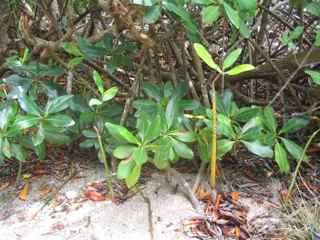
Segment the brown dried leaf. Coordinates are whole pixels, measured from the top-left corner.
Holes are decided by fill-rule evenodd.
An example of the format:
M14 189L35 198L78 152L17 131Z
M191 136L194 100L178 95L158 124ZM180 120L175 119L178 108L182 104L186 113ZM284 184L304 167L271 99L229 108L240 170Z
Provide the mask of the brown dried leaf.
M29 183L27 182L23 187L18 196L20 200L25 201L27 200L29 191Z

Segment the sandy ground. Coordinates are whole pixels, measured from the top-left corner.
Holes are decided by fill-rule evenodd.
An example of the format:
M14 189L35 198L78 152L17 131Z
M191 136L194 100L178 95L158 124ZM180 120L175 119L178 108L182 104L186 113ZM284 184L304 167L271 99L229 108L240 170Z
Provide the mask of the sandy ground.
M83 190L88 182L104 179L103 174L103 169L101 165L91 165L86 168L81 168L80 172L60 190L53 200L39 212L44 203L43 190L49 186L60 187L64 180L59 174L30 178L30 187L27 201L21 201L17 196L17 192L12 186L0 191L0 240L119 240L125 239L136 240L184 240L191 239L182 232L182 221L198 215L184 195L178 192L174 192L172 187L166 183L164 174L156 172L146 179L146 183L141 185L143 195L151 201L149 206L140 192L118 206L110 201L95 202L85 198ZM247 218L248 228L254 232L272 232L279 223L279 219L270 218L269 207L252 199L242 197L241 202L249 208ZM193 182L195 175L184 175L187 181ZM257 234L250 239L262 239Z
M137 194L120 205L116 205L108 201L96 202L88 200L83 201L83 187L90 181L103 179L103 175L102 168L93 168L81 173L83 178L75 178L68 182L51 203L42 210L34 217L35 212L38 212L45 201L39 199L44 186L61 184L58 180L47 176L30 180L30 188L28 200L24 202L15 197L5 203L1 203L0 211L5 219L0 222L0 240L33 240L37 239L42 240L69 240L73 239L82 240L109 240L132 239L147 240L151 239L151 235L149 218L150 210L146 202L140 193ZM172 188L165 183L164 175L158 174L153 174L151 178L144 187L143 194L149 198L151 207L153 232L155 240L172 239L180 240L187 239L181 231L181 221L196 214L188 200L181 194L177 193L173 193ZM6 199L5 195L9 193L11 189L10 188L5 191L0 193L0 199Z

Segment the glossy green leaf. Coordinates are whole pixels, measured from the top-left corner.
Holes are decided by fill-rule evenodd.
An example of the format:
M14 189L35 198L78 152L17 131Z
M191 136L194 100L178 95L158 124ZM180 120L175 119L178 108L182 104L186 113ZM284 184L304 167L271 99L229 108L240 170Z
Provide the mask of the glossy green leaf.
M93 139L97 138L97 133L95 131L89 130L83 130L82 133L82 135L86 137L87 138L93 138Z
M146 81L143 85L143 90L148 96L149 97L154 99L158 101L160 101L160 100L162 96L161 91L158 85L149 83L147 82Z
M104 92L103 95L102 101L105 102L110 100L115 97L118 92L118 88L117 87L113 87L109 89Z
M161 15L161 6L157 4L158 5L154 5L148 9L143 18L144 22L144 23L149 24L155 23L160 17Z
M267 158L271 158L273 157L273 153L272 149L268 146L262 145L259 141L249 142L245 141L241 141L246 147L249 151L261 157Z
M309 75L312 79L314 83L320 85L320 73L319 71L309 70L305 70L305 73Z
M45 129L45 137L46 141L47 141L51 144L62 145L69 144L73 141L72 140L68 135L61 133L57 132L57 131Z
M275 148L275 160L277 163L281 172L288 173L290 169L290 166L288 161L287 154L285 150L278 141L276 141Z
M246 107L240 108L238 112L234 116L236 120L242 122L246 122L255 117L260 113L261 108L259 107L251 106L253 107Z
M232 8L229 4L224 1L223 4L224 8L228 18L233 25L238 29L239 29L240 22L240 18L238 12Z
M135 148L132 154L132 158L136 163L138 165L142 165L148 161L148 157L147 152L143 147L137 147L139 148Z
M83 55L79 48L73 43L71 42L65 42L60 45L65 51L71 55L78 57L82 57Z
M103 96L104 92L104 83L100 75L97 71L94 70L93 73L93 78L98 89L101 95Z
M309 121L308 119L300 117L296 117L289 119L284 125L281 129L279 133L279 134L286 133L291 133L295 132L300 129L308 125Z
M173 134L171 135L173 136L178 140L182 142L194 142L196 139L196 133L191 131L178 131L180 132L176 132Z
M276 133L277 126L277 122L276 120L274 111L272 107L266 107L263 113L264 117L263 121L265 125L272 133Z
M2 153L3 153L5 157L10 158L12 157L11 146L7 138L5 138L2 143Z
M113 150L113 154L116 158L121 159L125 159L130 157L135 149L137 149L137 147L130 145L121 145L119 146Z
M201 59L211 68L215 70L220 73L222 73L222 71L219 66L215 63L211 55L202 44L198 43L194 43L194 47L196 52Z
M135 165L135 166L132 170L128 177L125 180L126 184L129 189L133 187L135 185L136 185L140 177L141 171L141 166L137 165Z
M181 157L187 159L192 159L194 155L193 156L193 151L184 143L178 141L174 139L172 139L172 145L176 154Z
M168 106L167 104L166 112L165 114L168 127L169 129L172 126L175 121L177 117L179 105L179 101L176 97L172 97L169 101Z
M218 134L222 134L227 137L231 139L235 139L236 138L236 134L233 128L230 118L226 117L225 115L219 114L217 116L217 130Z
M71 101L73 97L72 95L63 95L65 96L60 96L54 99L49 101L47 104L46 108L46 112L49 116L51 114L60 112L64 110L70 106L71 102Z
M36 133L32 138L32 139L34 146L38 146L39 145L44 141L45 137L44 130L42 126L40 126L37 131Z
M93 98L91 100L90 98L89 105L90 107L102 105L102 101L98 100L100 99Z
M20 161L26 161L27 157L27 153L23 147L21 145L17 144L12 144L11 147L12 155L17 159Z
M153 120L148 129L146 133L145 140L149 142L154 140L155 139L160 136L161 130L161 118L158 114L154 120Z
M25 95L18 99L19 101L20 107L27 113L31 115L40 116L41 116L41 110L39 106L29 97Z
M230 70L225 73L231 76L237 75L244 72L250 71L256 68L253 65L249 64L241 64L236 66Z
M135 166L135 162L131 159L133 158L128 158L130 159L120 161L120 162L117 168L117 178L120 179L124 179L128 178L128 177L132 171L132 170Z
M220 14L220 10L219 6L211 5L207 7L205 7L202 11L202 21L207 24L211 24L217 20L219 18Z
M95 146L96 142L96 140L94 139L87 139L83 141L78 145L82 148L91 148Z
M40 119L39 117L32 115L25 115L23 116L18 116L15 122L14 121L14 126L18 127L21 130L25 129L30 128L39 123Z
M54 114L56 115L51 115L45 119L45 120L53 126L58 127L62 127L60 128L66 127L70 127L74 125L75 123L75 122L72 118L67 115L63 114Z
M135 144L138 144L138 141L136 137L128 130L125 127L107 122L106 121L105 125L111 135L115 138L120 141L123 141Z
M285 138L281 138L281 140L284 145L286 149L293 158L299 161L301 158L303 154L303 148L298 145L294 142L290 140ZM305 154L303 157L304 162L308 160L308 158Z
M217 141L217 156L218 158L222 158L225 154L231 151L235 143L235 141L231 141L227 139L222 139Z
M309 3L306 8L308 12L310 12L312 15L317 16L319 17L320 15L320 3L318 2L311 2L313 3Z
M238 59L242 51L242 49L237 49L233 51L225 58L225 59L223 63L223 69L225 70L232 66Z

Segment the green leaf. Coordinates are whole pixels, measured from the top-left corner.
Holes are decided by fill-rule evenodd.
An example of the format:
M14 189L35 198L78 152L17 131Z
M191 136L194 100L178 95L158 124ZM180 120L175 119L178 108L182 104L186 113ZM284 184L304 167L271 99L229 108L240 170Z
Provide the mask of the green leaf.
M121 159L125 159L130 157L135 149L137 149L137 147L130 145L121 145L119 146L115 149L113 150L113 154L116 158Z
M215 70L220 73L222 73L222 71L219 66L215 63L211 55L210 54L202 44L198 43L194 43L194 47L196 52L201 59L211 68Z
M242 51L242 49L237 49L233 51L225 58L225 59L223 63L223 69L225 70L230 67L236 62L240 55Z
M303 152L303 148L298 145L294 142L290 140L285 138L281 138L281 140L284 145L286 149L293 158L299 161L301 159ZM303 157L304 162L308 160L308 158L305 154Z
M143 18L144 23L149 24L155 23L160 17L161 15L161 6L159 5L153 5L152 7L148 9Z
M290 169L290 166L288 161L287 154L285 150L278 141L276 141L275 148L275 160L277 163L281 172L288 173Z
M230 70L225 73L231 76L237 75L244 72L253 70L254 69L256 68L253 65L249 64L241 64L236 66Z
M277 122L275 116L275 114L273 108L269 106L265 108L263 114L264 114L264 118L263 121L265 125L272 133L276 133L277 126Z
M46 111L47 115L54 114L52 113L57 113L62 111L69 107L71 103L71 101L73 97L72 95L63 95L65 96L60 96L48 102L46 107Z
M170 149L172 148L172 144L168 137L164 137L160 139L157 142L157 147L155 151L155 155L154 160L155 166L159 169L164 169L168 167L170 165L169 158Z
M293 40L295 40L299 38L303 32L304 28L300 26L296 27L290 34L290 38Z
M219 114L217 116L217 130L218 134L222 134L227 137L231 139L235 139L236 138L236 134L233 128L230 118L226 117L225 115Z
M41 116L41 110L37 104L29 97L25 95L19 98L18 98L20 106L25 112L31 115L40 116Z
M45 119L45 120L53 126L58 127L64 128L73 126L75 123L75 122L72 118L67 115L63 114L54 114L56 115L51 115Z
M113 87L109 89L103 93L103 96L102 101L105 102L110 100L115 97L118 91L118 88L117 87Z
M248 39L250 37L251 33L251 32L246 23L241 19L240 18L240 23L239 30L241 34L243 37Z
M175 121L177 117L179 104L178 104L179 102L177 98L176 97L172 97L169 101L168 106L167 104L166 112L165 114L168 127L170 130L170 128L173 124Z
M15 122L14 123L14 127L18 127L21 130L25 129L30 128L39 123L40 119L39 117L31 115L26 115L24 116L18 116Z
M158 114L154 120L153 120L146 133L145 140L146 141L148 142L152 141L160 136L161 130L161 118Z
M5 129L14 118L17 112L17 107L12 105L6 105L0 112L0 129Z
M95 98L91 98L93 99L90 99L89 104L90 107L102 105L102 102L99 100Z
M239 29L240 22L240 18L238 12L231 7L228 3L224 2L223 1L223 5L228 18L233 25L238 29Z
M193 151L184 143L178 141L174 139L171 139L172 143L172 145L176 154L181 157L187 159L192 159L194 155L193 156Z
M234 116L236 120L242 122L246 122L255 117L260 113L260 109L262 108L253 106L251 107L246 107L240 108L238 112Z
M10 158L12 157L11 146L7 138L5 138L2 143L2 153L3 153L5 157Z
M36 146L40 145L44 140L45 138L44 130L42 126L40 126L37 131L36 135L34 136L32 136L33 145Z
M11 147L12 154L14 157L20 161L26 161L27 157L27 153L26 152L21 145L17 144L12 144Z
M93 73L93 78L98 89L101 95L103 96L104 92L104 83L100 75L97 71L94 70Z
M279 133L279 134L286 133L291 133L295 132L300 129L308 125L309 121L308 119L300 117L296 117L289 119L284 125L281 129Z
M143 90L148 96L149 97L154 99L158 101L160 101L162 97L161 91L158 85L153 84L146 82L143 85Z
M95 131L87 130L83 130L82 133L82 135L88 138L93 138L93 139L97 138L97 133Z
M57 132L57 131L45 129L45 139L51 144L63 145L70 144L72 141L72 139L68 136L62 133Z
M143 147L137 147L139 148L135 148L132 154L132 158L136 163L138 165L142 165L148 161L148 157L147 152Z
M242 127L241 132L240 139L243 140L248 141L252 141L256 139L259 135L262 129L262 122L260 118L259 117L255 117L250 120Z
M133 168L133 169L130 174L125 180L126 184L128 188L132 188L138 181L140 177L141 171L141 166L137 165Z
M94 139L87 139L85 140L78 145L82 148L91 148L95 146L96 142L96 140Z
M82 57L83 55L79 48L73 43L71 42L65 42L60 45L65 51L71 55L78 57Z
M311 2L313 3L309 3L306 8L308 12L310 12L312 15L317 16L319 17L320 15L320 3L316 2Z
M128 130L125 127L107 122L106 121L105 125L111 135L115 138L120 141L123 141L135 144L138 144L138 141L136 137Z
M156 0L134 0L132 1L133 3L134 4L146 6L151 6L157 2Z
M182 142L194 142L196 139L196 133L192 131L181 131L179 132L175 132L174 134L170 134L173 136L178 140Z
M261 157L267 158L271 158L273 157L273 153L272 149L268 146L266 146L262 145L259 141L249 142L245 141L241 141L246 147L249 151Z
M220 14L220 10L219 6L209 5L211 6L205 7L202 11L202 21L207 24L211 24L217 20L219 18Z
M132 158L125 160L122 160L119 164L117 168L117 178L120 179L124 179L128 178L128 177L132 171L132 170L135 166L136 165L134 161L133 161Z
M317 29L316 34L314 45L317 47L320 47L320 30L318 30ZM320 80L319 83L320 85Z
M227 139L222 139L217 141L217 156L218 158L222 158L225 154L231 151L234 145L235 141L231 141Z
M305 70L305 73L309 75L310 75L310 76L315 84L316 84L320 85L320 72L318 71L309 70Z

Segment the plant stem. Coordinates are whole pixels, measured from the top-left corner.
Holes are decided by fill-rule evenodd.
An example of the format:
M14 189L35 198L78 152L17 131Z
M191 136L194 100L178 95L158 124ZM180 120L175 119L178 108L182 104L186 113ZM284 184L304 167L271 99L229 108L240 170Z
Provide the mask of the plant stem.
M211 149L212 147L211 158L211 166L210 183L212 188L215 188L216 186L216 179L217 157L216 132L216 95L214 83L213 81L212 86L212 92L213 90L212 99L212 144Z
M19 183L21 179L22 169L22 161L17 161L19 162L19 166L17 175L15 185L15 187L18 187Z
M112 184L111 176L107 161L106 156L106 155L102 141L101 136L99 132L99 131L95 125L94 127L95 132L96 130L99 146L100 146L101 156L104 166L106 180L107 184L107 188L109 191L111 195L112 200L114 196L114 192Z
M296 178L298 174L299 170L300 167L306 153L306 151L310 145L312 141L320 131L320 129L318 129L318 130L314 132L308 140L307 144L305 146L302 154L298 162L292 179L290 184L286 198L286 201L289 200L290 196L291 196L292 190L296 181Z

